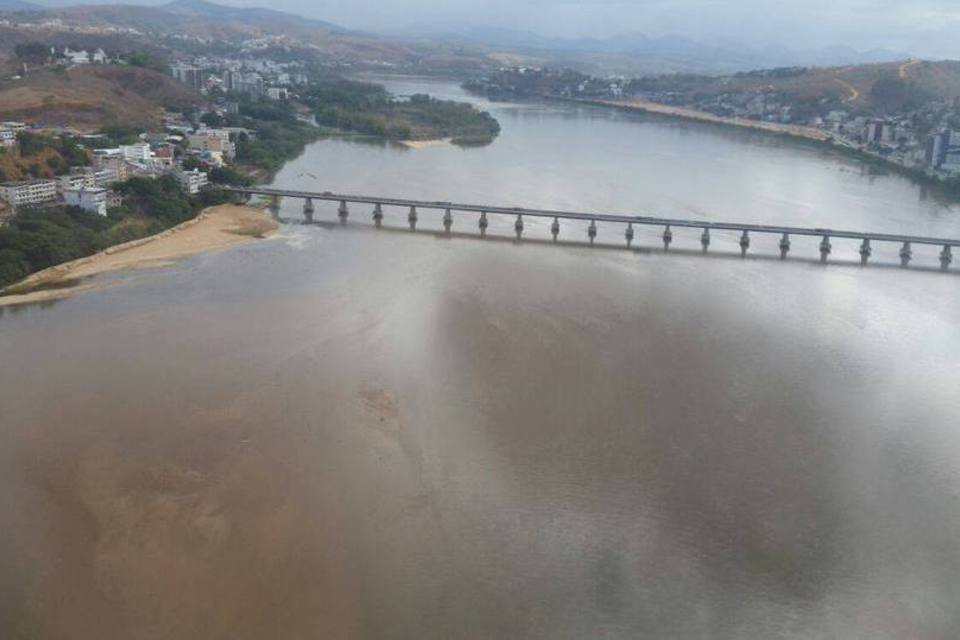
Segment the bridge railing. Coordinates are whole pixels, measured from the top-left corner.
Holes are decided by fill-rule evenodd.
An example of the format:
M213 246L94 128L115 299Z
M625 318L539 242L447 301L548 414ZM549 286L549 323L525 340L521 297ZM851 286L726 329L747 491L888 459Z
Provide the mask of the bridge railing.
M446 232L450 232L453 225L453 212L469 212L479 214L476 223L481 236L485 236L490 223L489 215L513 217L513 230L518 240L524 235L524 217L553 219L549 229L555 242L561 231L559 220L588 221L587 237L591 245L597 236L597 224L601 222L623 225L623 237L627 247L632 247L636 236L636 228L647 227L656 228L665 250L669 250L674 239L673 228L691 228L700 230L700 246L704 253L709 251L714 231L731 231L739 234L738 244L742 256L746 256L751 246L751 234L779 235L777 246L782 260L786 259L791 249L793 236L820 238L818 248L821 262L826 263L833 250L832 239L850 239L860 241L858 252L862 264L866 265L873 254L873 243L893 243L899 245L900 266L907 267L913 259L913 245L934 245L941 249L938 256L941 269L948 270L953 261L953 248L960 247L960 239L845 230L654 217L470 204L441 201L430 201L280 189L265 187L225 187L226 190L246 195L267 196L270 200L269 208L277 216L281 198L302 199L304 216L312 222L315 201L338 202L337 214L343 224L350 216L350 205L362 204L373 205L372 217L377 228L382 225L384 207L406 208L409 227L415 231L421 210L443 211L442 223Z

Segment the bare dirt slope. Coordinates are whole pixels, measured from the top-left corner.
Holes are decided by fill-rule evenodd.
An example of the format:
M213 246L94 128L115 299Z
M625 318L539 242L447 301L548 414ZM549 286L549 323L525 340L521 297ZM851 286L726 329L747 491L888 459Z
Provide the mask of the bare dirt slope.
M201 98L169 77L150 69L111 65L78 67L68 70L41 70L22 80L4 83L0 88L0 118L30 121L49 126L66 126L92 130L108 124L149 126L159 123L163 108L180 108L201 103Z

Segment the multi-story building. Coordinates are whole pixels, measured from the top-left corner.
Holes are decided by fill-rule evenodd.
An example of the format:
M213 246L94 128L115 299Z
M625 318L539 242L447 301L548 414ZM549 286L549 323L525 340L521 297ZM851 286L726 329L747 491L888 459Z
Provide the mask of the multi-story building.
M184 190L191 195L198 193L202 187L208 184L208 177L206 173L202 172L197 169L190 171L183 170L176 172L176 176Z
M263 78L257 73L253 72L245 73L240 71L228 70L222 74L222 86L224 91L229 92L253 94L260 94L263 90Z
M39 179L27 181L6 183L1 185L3 198L11 207L15 208L20 206L48 202L57 199L57 181Z
M85 171L80 173L74 173L62 176L58 180L58 190L62 193L71 190L87 188L91 188L96 186L95 173Z
M94 186L99 187L108 187L119 181L120 181L117 170L110 168L106 168L94 172ZM123 175L126 175L125 170Z
M90 188L68 189L63 192L64 201L67 205L78 206L86 210L102 216L107 216L108 200L108 192L105 188L92 187Z
M949 149L951 136L949 131L941 131L930 136L926 142L925 155L924 159L926 164L933 169L937 169L941 167L945 161Z
M199 92L205 90L206 72L199 67L183 65L176 65L171 68L171 73L176 80L186 85Z
M232 160L235 156L236 149L234 144L230 140L230 132L222 129L201 129L188 136L188 148L195 151L207 151L220 153L228 160Z
M152 152L149 143L142 142L130 145L121 145L119 148L120 154L127 162L147 162L152 156Z
M17 143L17 132L12 129L0 127L0 146L9 147L15 146Z

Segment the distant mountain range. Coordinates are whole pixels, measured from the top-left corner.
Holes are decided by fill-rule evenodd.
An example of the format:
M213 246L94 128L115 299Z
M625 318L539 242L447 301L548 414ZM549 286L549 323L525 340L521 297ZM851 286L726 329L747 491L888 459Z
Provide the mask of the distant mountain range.
M39 0L47 4L65 3L69 6L43 6L23 0L0 0L0 12L30 10L61 19L66 25L112 25L129 28L149 34L184 35L228 44L265 35L283 35L317 47L341 60L396 64L414 64L426 55L452 69L509 64L563 66L598 75L613 73L634 76L678 72L704 73L714 75L754 69L789 66L832 66L887 62L912 58L908 53L883 49L861 51L845 46L798 50L780 46L756 47L733 41L702 42L679 36L651 36L641 33L627 33L606 38L569 39L545 36L528 31L472 26L445 28L404 29L381 35L353 31L332 23L266 8L226 6L205 0L177 0L161 5L111 4L69 4L69 0ZM3 43L0 36L0 49L12 47L13 41Z
M545 36L532 32L499 28L469 27L450 30L425 30L420 32L421 37L508 52L513 52L551 59L568 60L579 54L585 61L600 58L610 61L618 58L634 58L637 62L660 63L667 67L695 70L734 71L785 66L828 66L887 62L911 58L910 53L885 49L859 51L849 46L836 46L814 49L797 50L779 46L755 47L734 41L700 42L680 36L651 36L640 33L627 33L605 38L569 39Z
M319 28L333 32L346 33L350 30L325 21L308 18L298 15L265 8L256 7L242 8L225 6L204 0L174 0L157 8L179 16L200 18L207 20L218 20L271 28L295 27L300 28L308 27Z
M0 11L11 11L34 10L41 10L44 8L39 5L21 0L0 0Z

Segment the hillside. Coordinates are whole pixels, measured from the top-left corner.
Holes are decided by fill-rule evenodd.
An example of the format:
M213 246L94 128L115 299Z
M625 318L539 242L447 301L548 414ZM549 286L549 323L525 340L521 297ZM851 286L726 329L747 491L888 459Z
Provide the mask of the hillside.
M101 47L113 51L146 50L166 58L175 58L186 53L199 54L210 52L240 54L263 50L267 46L279 48L322 64L399 68L413 72L443 73L479 70L493 64L484 54L441 43L407 41L352 31L331 23L269 9L229 7L201 0L176 0L165 5L151 6L104 4L51 8L26 14L8 13L0 6L0 17L11 19L11 24L0 26L0 54L12 51L16 44L38 40L59 46ZM18 28L18 21L31 24Z
M69 126L80 129L94 130L106 125L155 125L160 122L163 108L179 109L202 103L202 98L163 74L143 68L110 65L77 67L68 71L46 70L34 73L24 80L4 83L0 87L0 119L30 121L49 126Z
M885 112L896 112L920 102L932 99L949 100L960 98L960 62L906 60L898 62L827 68L791 68L749 72L719 77L680 75L638 79L632 83L631 89L652 92L668 92L687 97L697 96L701 99L706 96L759 91L779 93L795 103L827 100L854 110Z

